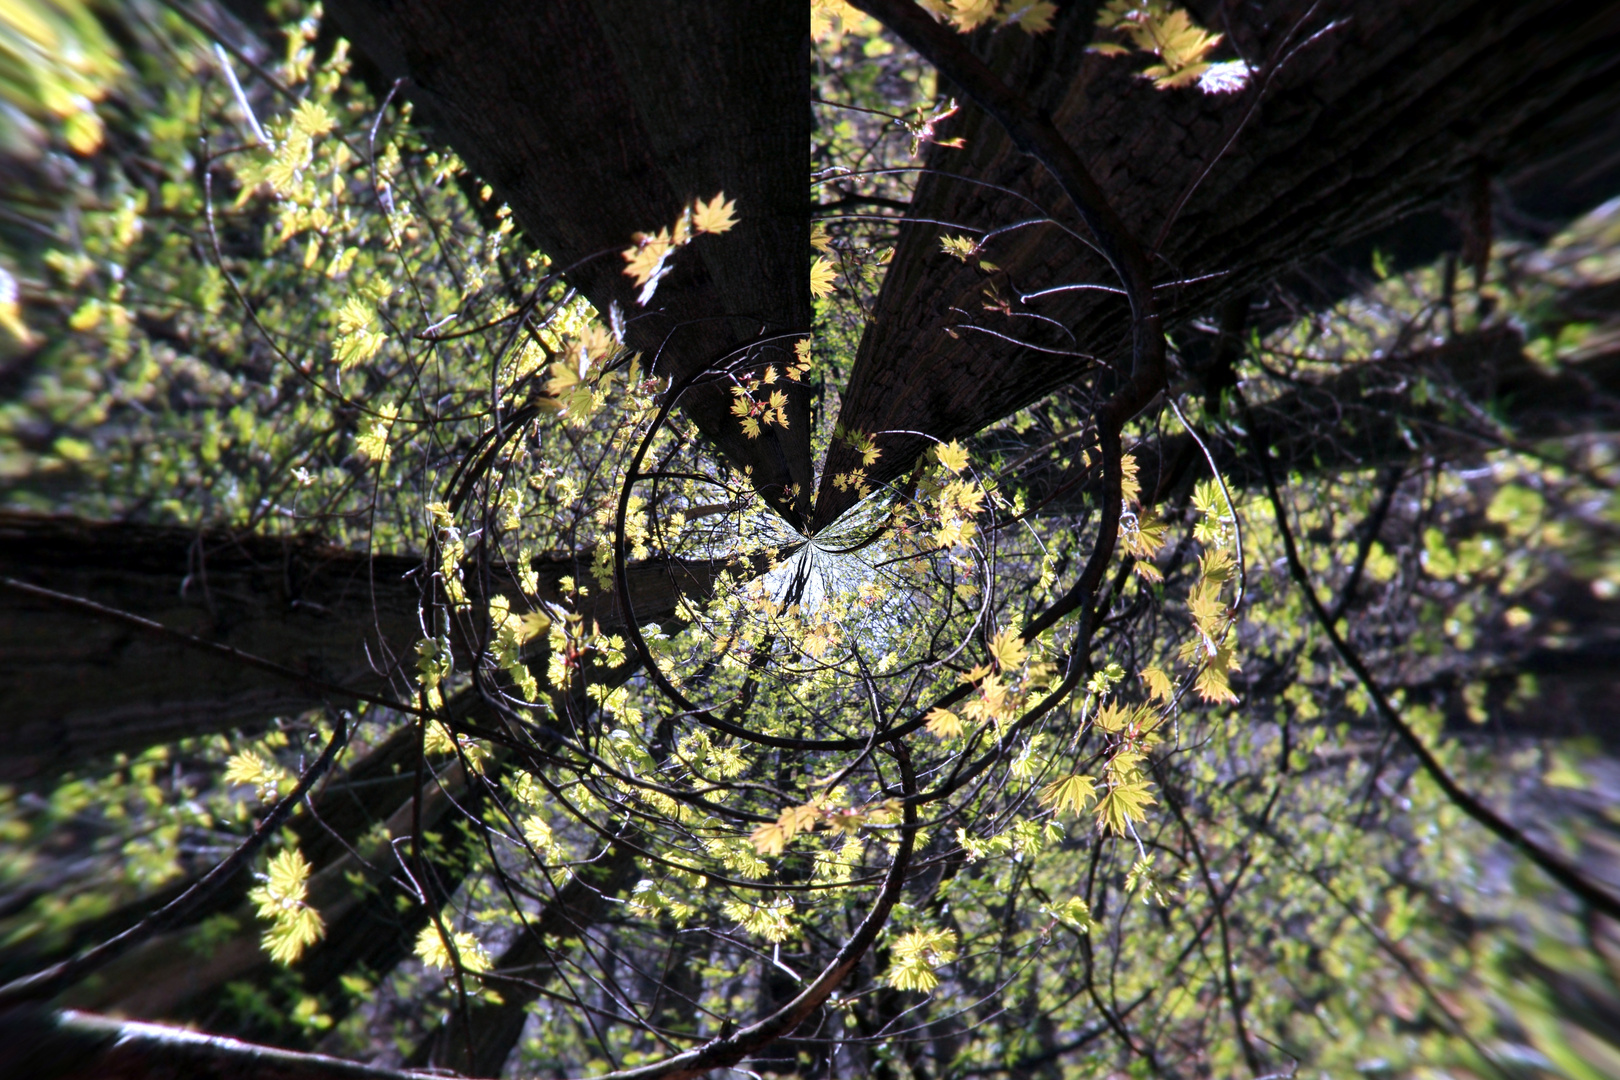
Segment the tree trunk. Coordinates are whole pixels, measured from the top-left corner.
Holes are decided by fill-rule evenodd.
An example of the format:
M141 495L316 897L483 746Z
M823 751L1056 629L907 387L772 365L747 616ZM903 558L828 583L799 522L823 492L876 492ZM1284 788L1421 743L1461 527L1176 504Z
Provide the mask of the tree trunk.
M329 7L346 37L414 102L420 115L510 207L525 233L605 316L615 302L626 315L629 344L645 353L658 373L678 380L716 363L742 360L731 353L766 334L809 333L810 7L785 0L647 4L626 0L560 0L520 5L434 0L335 0ZM756 489L794 524L805 520L812 495L808 387L787 385L789 425L747 440L731 412L730 382L712 381L688 390L680 406L736 467L749 470ZM672 271L645 308L619 254L637 233L668 229L689 200L722 192L737 201L738 226L725 234L701 237L674 257ZM794 339L782 336L751 351L754 369L792 362Z
M313 867L322 867L342 856L371 826L386 819L410 795L415 773L410 767L418 742L414 725L401 728L371 750L333 782L322 785L312 797L314 814L297 812L287 826L297 838L298 848ZM11 943L0 960L0 985L48 966L125 931L181 895L198 880L188 877L100 916L77 923L58 936L44 936ZM252 882L245 871L194 913L193 923L241 905Z
M1459 0L1447 3L1273 0L1257 13L1232 16L1232 44L1263 68L1243 94L1205 95L1193 89L1160 91L1136 75L1138 60L1087 53L1090 6L1072 5L1047 35L1002 34L990 43L991 66L1059 124L1130 229L1154 252L1160 308L1170 326L1262 285L1290 265L1371 232L1450 192L1479 171L1537 155L1579 132L1620 100L1620 8L1555 1ZM1087 242L1047 223L1014 229L989 242L982 254L1000 268L990 273L942 253L941 237L1007 226L1045 213L1078 226L1052 178L1014 150L1004 132L978 109L966 106L946 135L966 138L965 149L932 148L898 244L842 400L843 427L875 437L884 456L866 474L873 485L902 476L928 441L886 431L919 430L944 439L966 436L1069 383L1112 382L1105 367L1122 361L1129 317L1122 296L1095 290L1062 292L1020 305L1018 295L1074 284L1119 285ZM818 496L815 527L827 525L853 503L856 493L824 484ZM861 464L852 447L840 441L830 450L823 475L837 476ZM1010 344L991 331L1069 356Z
M168 628L241 650L331 685L363 693L407 693L416 641L422 638L416 556L365 555L309 540L0 513L0 574L160 623ZM0 722L8 736L0 758L0 783L46 778L116 753L135 753L162 742L255 726L320 705L348 706L352 700L110 620L0 587ZM705 596L725 561L653 560L630 567L630 589L637 622L664 622L675 616L681 596ZM589 558L536 560L541 599L561 604L560 577L589 578ZM593 591L578 610L605 627L623 625L617 595ZM501 592L519 597L511 572L498 567L493 575Z
M277 971L260 946L260 926L251 904L243 902L231 912L237 931L213 944L200 944L189 927L155 937L63 995L68 1007L109 1010L146 1018L209 1019L209 1027L249 1028L255 1037L270 1038L274 1033L244 1017L221 1016L232 1008L222 991L230 981L262 982ZM377 974L386 973L404 956L427 917L425 909L392 880L403 873L387 839L410 837L415 819L414 800L408 795L385 819L386 838L355 838L362 860L348 853L319 869L309 880L308 902L323 916L327 932L293 967L304 990L320 994L344 974L364 967ZM459 764L452 764L423 791L421 817L423 832L440 834L439 852L427 867L438 904L459 886L466 859L466 840L454 826L460 818L455 806L472 796ZM357 874L366 882L365 890L356 889L349 879ZM396 899L408 900L403 912Z

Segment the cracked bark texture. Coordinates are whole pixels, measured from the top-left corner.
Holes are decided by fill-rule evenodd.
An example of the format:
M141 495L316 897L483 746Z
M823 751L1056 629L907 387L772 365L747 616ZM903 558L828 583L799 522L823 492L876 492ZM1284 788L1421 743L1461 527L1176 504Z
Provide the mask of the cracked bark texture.
M1446 3L1274 0L1232 13L1231 42L1263 70L1243 95L1205 95L1193 90L1160 92L1134 74L1139 61L1084 52L1091 28L1083 4L1066 10L1051 35L1005 35L983 45L993 68L1057 121L1129 226L1149 245L1164 231L1154 256L1160 303L1170 326L1254 289L1289 267L1378 229L1455 191L1479 170L1524 160L1570 139L1620 104L1620 9L1548 0L1528 4L1461 0ZM1048 214L1066 223L1078 220L1051 179L1013 149L1005 134L980 111L966 105L944 136L966 138L964 150L932 147L909 216L965 224L961 230L917 221L905 225L843 396L841 423L864 434L916 429L943 439L962 438L1072 382L1106 394L1127 342L1128 314L1122 297L1106 291L1067 292L1019 305L1016 295L1074 283L1118 284L1086 242L1049 223L1018 228L989 241L983 255L1001 269L989 274L942 253L941 237L1006 226ZM884 456L867 473L873 485L901 477L928 442L915 436L876 435ZM855 493L823 484L813 524L823 528L853 503ZM860 465L848 444L834 443L822 475L837 476ZM1095 358L1095 362L1008 343L982 331ZM1014 301L1005 315L985 308L987 285ZM1320 31L1267 79L1268 66ZM1263 93L1251 119L1238 128L1255 95ZM1228 29L1213 9L1202 13L1209 24Z

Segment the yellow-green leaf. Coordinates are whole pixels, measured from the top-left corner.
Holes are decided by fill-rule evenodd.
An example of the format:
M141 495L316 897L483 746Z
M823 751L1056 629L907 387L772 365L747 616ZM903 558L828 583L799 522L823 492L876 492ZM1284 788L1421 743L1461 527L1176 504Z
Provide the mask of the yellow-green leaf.
M1079 816L1095 798L1095 782L1092 777L1082 774L1074 774L1045 785L1038 794L1041 805L1050 807L1059 813L1068 812Z

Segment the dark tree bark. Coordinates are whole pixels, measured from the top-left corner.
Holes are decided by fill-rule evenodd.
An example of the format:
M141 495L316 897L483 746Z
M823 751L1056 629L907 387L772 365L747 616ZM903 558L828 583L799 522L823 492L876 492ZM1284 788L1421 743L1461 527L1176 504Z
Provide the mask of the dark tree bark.
M1320 310L1370 287L1378 278L1373 256L1378 253L1386 271L1399 272L1436 263L1445 255L1460 256L1466 243L1460 223L1465 214L1478 214L1481 208L1467 204L1481 193L1477 185L1457 189L1434 205L1297 266L1280 276L1268 293L1278 301L1269 311L1253 311L1250 324L1264 332L1282 325L1308 310ZM1544 243L1567 225L1620 191L1620 111L1597 117L1584 132L1572 133L1570 142L1549 148L1543 156L1505 165L1503 172L1489 182L1493 236ZM1198 344L1195 338L1183 344L1184 355Z
M645 4L627 0L561 0L523 5L453 0L339 0L328 7L354 45L410 98L433 129L511 206L518 224L604 315L616 301L629 319L629 342L651 359L657 372L679 381L763 336L810 330L808 178L810 155L809 6L785 1ZM689 389L680 403L687 415L792 523L806 519L812 496L808 388L789 386L789 425L747 440L731 410L730 383L714 381ZM668 228L689 200L722 192L737 200L738 225L726 234L701 238L679 254L652 302L642 309L620 255L636 232ZM759 365L791 361L794 339L779 336L754 350Z
M417 586L402 576L421 562L407 557L374 559L309 542L9 514L0 517L0 574L159 621L167 627L241 649L327 682L371 692L385 688L385 676L417 639ZM94 758L185 737L257 724L274 715L300 713L321 701L307 686L49 603L0 589L0 710L9 734L0 762L0 780L17 781L67 769Z
M1194 90L1160 92L1134 74L1136 61L1085 53L1090 10L1074 4L1047 36L1002 35L986 54L1008 83L1053 116L1129 226L1154 250L1160 306L1170 325L1258 287L1291 265L1384 226L1455 190L1476 172L1545 153L1620 102L1620 10L1555 0L1511 4L1488 0L1416 4L1347 0L1314 6L1299 0L1275 0L1231 19L1232 42L1263 69L1242 95L1203 95ZM941 236L1007 226L1046 212L1074 227L1077 220L1051 179L1015 151L1003 131L977 109L966 106L947 135L966 138L965 150L933 147L900 241L843 397L843 426L876 437L884 456L867 473L875 484L902 476L927 440L881 432L917 429L943 439L965 436L1069 383L1110 385L1128 337L1125 303L1109 291L1069 291L1019 305L1018 295L1068 284L1119 285L1089 245L1050 224L1016 228L989 242L983 254L1001 269L989 274L940 252ZM855 492L822 485L814 523L824 527L853 502ZM860 465L849 445L836 443L823 474L837 476ZM1079 358L1009 344L988 330ZM924 219L963 223L960 229L924 223ZM987 286L1010 304L986 298Z
M277 663L323 683L363 693L383 693L414 664L413 644L423 636L418 612L421 559L410 556L369 556L314 541L0 513L0 575L84 599ZM0 718L8 739L0 755L0 783L47 777L115 753L132 753L175 739L255 726L323 704L347 707L353 700L115 622L0 587ZM629 585L638 622L665 622L675 615L681 595L705 595L725 563L672 560L636 564ZM588 560L536 560L541 599L561 603L560 577L589 578ZM622 625L617 595L594 590L578 610L605 627ZM518 595L511 573L498 567L494 576L504 593Z

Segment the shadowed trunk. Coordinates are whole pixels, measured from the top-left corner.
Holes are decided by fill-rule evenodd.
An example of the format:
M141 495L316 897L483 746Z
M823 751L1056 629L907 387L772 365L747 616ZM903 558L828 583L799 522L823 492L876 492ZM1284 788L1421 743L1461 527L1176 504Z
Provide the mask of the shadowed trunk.
M311 880L309 900L328 922L327 933L292 968L297 993L315 995L325 1015L340 1020L357 1002L337 988L342 975L383 976L410 953L417 933L427 924L427 912L403 884L404 872L384 840L411 835L418 731L410 724L398 729L316 799L315 814L299 814L290 825L306 858L320 871ZM188 927L157 937L63 996L68 1004L151 1018L188 1019L216 1030L279 1045L306 1045L304 1033L246 1009L226 992L230 982L254 985L279 1000L285 987L258 945L261 925L244 899L251 882L245 875L196 917L229 913L235 929L206 943ZM480 805L482 785L467 786L459 765L441 762L424 789L422 827L434 839L426 867L437 902L456 893L476 844L457 823ZM541 915L542 933L575 936L603 914L596 894L613 895L631 868L628 849L615 848L604 864L612 873L591 873L565 888L556 908ZM565 729L583 722L596 708L581 679L567 693L552 692L553 709ZM475 690L468 689L446 704L450 716L488 722L487 708ZM632 662L592 673L590 682L612 688L624 683L639 667ZM525 1005L534 998L520 987L512 1001L520 1031ZM510 754L497 748L488 770L503 768ZM538 677L546 665L543 654L530 663ZM274 1008L283 1017L296 1002L288 999ZM105 934L78 934L92 944ZM385 836L366 835L379 825Z
M1090 8L1073 5L1049 35L1002 35L990 42L988 58L1008 83L1052 115L1128 224L1156 254L1159 304L1170 326L1254 289L1289 266L1378 229L1454 191L1479 170L1532 157L1584 132L1620 99L1620 10L1563 2L1377 3L1355 0L1312 6L1300 0L1276 0L1231 19L1232 43L1253 61L1275 62L1294 43L1322 31L1268 79L1263 72L1242 95L1206 95L1191 89L1161 92L1134 74L1138 61L1086 53ZM901 477L927 441L883 431L918 430L946 439L968 435L1069 383L1112 382L1106 368L1123 358L1129 317L1122 296L1102 290L1067 291L1020 304L1017 298L1042 289L1089 283L1115 288L1119 283L1087 243L1047 223L1011 230L990 241L982 254L1000 268L990 273L941 253L941 237L1011 225L1046 211L1065 223L1076 219L1052 180L1013 149L1005 133L978 109L966 106L946 135L966 138L965 149L932 148L909 216L965 224L960 229L917 221L904 227L843 398L844 428L874 436L884 455L866 474L871 485ZM827 525L854 502L855 492L822 485L814 524ZM823 475L838 476L861 464L847 443L833 445ZM991 332L1068 355L1007 343ZM1240 120L1262 92L1253 117L1239 130Z
M314 541L0 513L0 575L78 597L268 660L323 682L363 693L390 693L389 686L408 687L416 642L423 637L418 614L420 558L409 556L369 556ZM349 699L107 619L0 588L0 721L8 738L0 756L0 783L47 777L116 753L135 753L158 743L257 725L323 704L351 706ZM629 585L638 622L663 622L674 615L682 595L706 595L725 562L666 560L632 566ZM536 560L541 600L562 603L558 580L564 576L589 577L589 558ZM616 595L594 591L578 610L605 627L622 624ZM510 573L497 567L494 577L504 594L519 596Z
M412 764L419 739L414 726L402 727L372 749L335 780L322 786L313 797L313 814L298 812L286 826L297 839L297 846L312 866L321 867L345 854L344 844L354 845L369 827L387 818L409 796L415 779ZM0 960L0 984L57 962L127 930L189 889L198 878L189 876L151 894L125 904L104 915L75 924L60 934L13 942ZM240 905L253 882L245 872L220 889L212 901L195 911L193 923Z
M809 287L810 51L808 5L783 1L649 4L625 0L550 0L545 4L505 5L444 0L338 0L328 6L346 37L415 103L421 116L511 208L519 226L604 316L616 302L627 316L630 346L644 351L658 374L681 380L763 336L808 332L811 315ZM806 519L812 495L808 388L787 386L789 425L747 440L731 413L730 382L712 381L689 390L680 402L685 412L776 509L795 525ZM669 228L688 201L722 192L737 201L738 226L725 234L701 237L674 257L672 270L644 309L620 254L635 234ZM753 368L792 362L793 337L780 337L749 351Z

